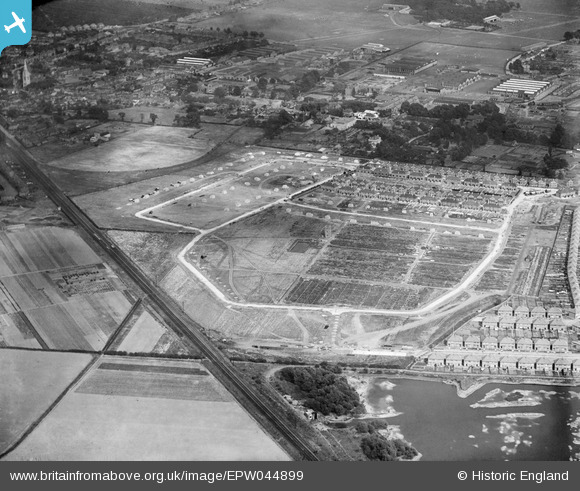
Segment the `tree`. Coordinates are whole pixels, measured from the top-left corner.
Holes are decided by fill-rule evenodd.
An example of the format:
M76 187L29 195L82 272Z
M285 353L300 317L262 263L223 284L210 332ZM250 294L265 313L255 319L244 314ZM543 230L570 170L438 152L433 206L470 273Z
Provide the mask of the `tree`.
M524 69L523 65L520 59L519 58L509 64L509 70L515 74L523 74L525 70Z
M118 114L120 119L122 120L120 121L124 121L126 114L125 112L120 112Z
M262 91L266 90L268 83L267 79L260 77L257 83L257 85L258 89Z
M192 103L187 106L185 116L176 115L174 120L174 124L178 126L189 127L199 127L201 120L200 114L198 108L195 104Z
M152 113L150 113L150 119L152 123L152 125L155 125L155 123L158 118L158 116L156 114Z
M566 131L564 127L559 123L555 127L551 134L549 141L550 145L555 147L559 147L563 145L562 144L566 135Z
M222 87L217 87L214 91L214 98L220 101L221 101L225 98L226 94L226 90Z
M107 109L102 106L98 105L94 105L96 106L90 106L87 111L88 113L88 117L91 119L96 119L100 121L104 121L108 120L108 113Z

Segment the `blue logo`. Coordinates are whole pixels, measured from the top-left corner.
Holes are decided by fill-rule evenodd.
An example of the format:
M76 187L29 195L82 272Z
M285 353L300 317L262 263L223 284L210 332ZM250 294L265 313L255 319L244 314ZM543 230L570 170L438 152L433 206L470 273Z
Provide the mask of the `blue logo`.
M32 0L0 0L0 53L5 48L12 45L23 45L31 41L32 25Z

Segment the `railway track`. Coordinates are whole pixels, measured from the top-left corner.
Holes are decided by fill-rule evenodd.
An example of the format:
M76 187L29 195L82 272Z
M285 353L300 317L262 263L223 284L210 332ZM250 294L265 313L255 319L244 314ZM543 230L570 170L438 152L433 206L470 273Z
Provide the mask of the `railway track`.
M245 397L240 400L239 395L233 394L252 413L258 412L270 422L300 453L304 459L313 461L320 460L307 443L271 408L263 400L263 396L244 380L230 361L201 331L203 327L188 317L170 297L153 283L129 258L124 252L118 249L113 241L69 198L39 169L36 160L0 125L0 131L4 134L7 146L16 156L31 178L41 185L51 200L68 216L70 220L88 233L126 273L149 298L152 303L171 321L170 326L180 338L185 338L197 348L209 361L208 368L216 378L226 381Z

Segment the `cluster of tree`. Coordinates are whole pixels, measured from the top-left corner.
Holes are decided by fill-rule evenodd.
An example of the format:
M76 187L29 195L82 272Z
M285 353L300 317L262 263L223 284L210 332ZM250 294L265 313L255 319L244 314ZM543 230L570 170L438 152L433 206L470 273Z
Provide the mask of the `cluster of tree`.
M216 58L233 53L260 46L265 46L269 44L267 40L263 38L258 40L255 39L237 38L236 39L226 43L207 47L196 52L194 56L205 58Z
M341 104L343 110L351 110L354 112L362 112L366 110L372 110L376 107L376 103L372 102L353 100L349 100L347 101L342 101Z
M543 75L557 75L561 74L565 70L560 66L556 65L550 62L556 59L556 55L555 51L552 51L553 55L552 55L547 52L545 56L538 56L531 60L529 66L531 71L537 71Z
M567 41L576 40L580 39L580 29L579 29L575 31L566 31L564 34L564 40Z
M517 59L513 61L514 62L509 63L508 67L511 72L515 74L523 74L525 71L523 64L520 58Z
M493 15L499 15L506 13L515 8L520 8L520 4L516 2L509 2L505 0L489 0L486 2L478 2L475 0L408 0L408 5L412 8L413 14L419 17L424 21L430 21L444 19L469 24L481 23L483 18Z
M516 141L520 143L562 146L567 140L564 129L560 124L554 136L555 140L551 143L545 135L522 129L514 123L507 120L505 116L499 112L499 108L492 102L487 101L482 103L472 105L460 104L456 106L442 105L429 110L420 104L404 102L401 106L401 111L413 116L422 117L437 118L428 136L429 141L432 145L445 148L449 148L449 143L455 143L456 147L452 152L452 158L456 160L465 157L474 149L487 143L488 139L492 139L497 143ZM470 115L478 115L483 116L483 120L473 127L465 128L461 121Z
M303 76L290 87L290 94L295 98L301 93L307 92L313 89L320 80L322 75L316 70L311 70L303 74Z
M361 445L361 449L366 457L370 460L387 461L393 461L399 459L411 459L417 456L418 452L411 446L402 440L398 439L388 439L378 433L373 433L362 438Z
M383 430L388 428L388 424L384 421L380 420L373 420L371 421L360 421L355 425L355 429L357 433L368 434L373 434L379 430Z
M185 115L176 114L174 120L174 125L184 127L192 127L199 128L201 120L200 113L200 105L193 103L191 103L186 106L186 111Z
M87 110L87 117L91 119L96 119L100 121L104 121L108 120L108 112L107 108L102 105L97 104L97 105L90 106Z
M286 110L282 109L278 114L272 115L263 123L264 132L264 136L270 139L280 134L282 127L292 122L293 122L293 118Z
M338 415L344 415L364 412L364 407L361 402L358 394L348 383L345 377L341 376L341 371L340 367L324 363L315 367L287 367L280 370L279 375L281 379L294 385L297 390L299 397L304 399L304 405L324 415L333 414Z

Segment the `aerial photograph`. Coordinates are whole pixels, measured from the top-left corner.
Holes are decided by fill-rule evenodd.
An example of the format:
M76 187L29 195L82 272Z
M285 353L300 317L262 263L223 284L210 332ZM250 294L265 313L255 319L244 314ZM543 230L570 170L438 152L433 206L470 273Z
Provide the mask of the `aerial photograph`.
M366 0L33 0L32 15L19 11L17 0L0 5L3 48L0 62L0 461L580 461L580 0L405 0L404 5ZM32 35L27 44L8 44L23 34Z

